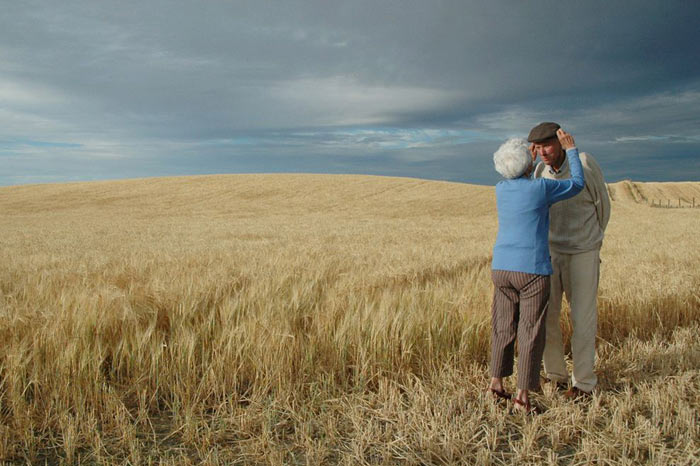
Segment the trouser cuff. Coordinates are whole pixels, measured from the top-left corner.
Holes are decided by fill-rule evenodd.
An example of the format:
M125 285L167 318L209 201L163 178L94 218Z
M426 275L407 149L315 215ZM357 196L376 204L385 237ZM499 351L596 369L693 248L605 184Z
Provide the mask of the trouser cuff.
M594 390L595 386L586 385L578 383L573 386L576 388L587 393L591 393Z

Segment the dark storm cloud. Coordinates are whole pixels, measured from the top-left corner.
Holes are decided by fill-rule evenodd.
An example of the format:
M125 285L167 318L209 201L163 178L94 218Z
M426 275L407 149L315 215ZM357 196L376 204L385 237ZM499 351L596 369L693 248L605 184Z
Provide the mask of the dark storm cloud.
M652 161L665 155L684 161L686 178L698 179L700 61L695 59L699 33L694 23L700 8L689 2L476 2L362 1L346 2L312 1L300 2L120 2L118 9L108 2L7 2L0 20L0 158L6 163L0 184L209 172L294 171L374 173L493 183L490 155L507 136L525 136L533 123L554 119L574 131L580 146L597 156L610 179L676 176L659 168ZM636 156L650 162L628 165Z

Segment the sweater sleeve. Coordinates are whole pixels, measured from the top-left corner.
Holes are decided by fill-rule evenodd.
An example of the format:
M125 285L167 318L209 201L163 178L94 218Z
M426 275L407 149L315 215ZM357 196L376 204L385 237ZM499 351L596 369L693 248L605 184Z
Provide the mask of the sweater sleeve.
M605 231L610 217L611 206L609 196L601 168L590 154L584 153L585 158L585 162L588 168L589 177L588 184L591 188L591 193L596 210L596 214L601 231Z
M569 164L571 175L570 179L560 180L549 179L541 178L545 184L545 187L549 204L568 199L578 194L584 188L584 176L582 167L577 148L573 148L566 151L566 154Z

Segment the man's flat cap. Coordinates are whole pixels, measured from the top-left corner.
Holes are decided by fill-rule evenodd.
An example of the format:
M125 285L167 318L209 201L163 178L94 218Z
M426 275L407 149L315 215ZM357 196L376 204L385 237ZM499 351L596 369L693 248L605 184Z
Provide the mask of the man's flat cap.
M541 142L552 138L557 137L556 133L559 128L560 130L560 125L554 122L543 122L533 127L528 136L528 142Z

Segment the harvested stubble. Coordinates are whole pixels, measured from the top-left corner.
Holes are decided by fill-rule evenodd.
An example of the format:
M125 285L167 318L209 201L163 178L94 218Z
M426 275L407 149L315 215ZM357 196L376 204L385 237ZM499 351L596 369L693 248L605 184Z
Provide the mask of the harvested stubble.
M700 461L699 392L700 249L696 243L700 212L651 209L630 199L617 200L603 251L598 354L599 391L588 404L569 404L547 386L537 399L548 411L534 420L508 414L485 396L490 325L490 250L497 230L493 188L419 180L354 176L237 175L1 188L0 351L0 458L17 462L105 464L512 464L694 464ZM566 338L571 334L568 320L563 320Z

